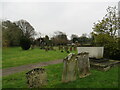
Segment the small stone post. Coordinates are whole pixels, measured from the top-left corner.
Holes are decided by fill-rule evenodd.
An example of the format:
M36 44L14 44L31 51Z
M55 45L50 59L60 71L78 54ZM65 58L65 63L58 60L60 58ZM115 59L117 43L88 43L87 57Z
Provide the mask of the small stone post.
M90 68L89 57L89 53L85 52L82 52L77 55L78 63L78 72L79 70L78 74L79 72L79 77L82 78L87 76L90 75Z
M40 88L45 85L47 84L47 74L45 70L46 69L40 68L36 68L26 73L27 83L29 88Z
M69 57L66 57L63 61L64 64L63 67L62 82L66 83L67 82L76 80L77 72L78 68L77 67L77 62L76 55L71 53L67 56Z

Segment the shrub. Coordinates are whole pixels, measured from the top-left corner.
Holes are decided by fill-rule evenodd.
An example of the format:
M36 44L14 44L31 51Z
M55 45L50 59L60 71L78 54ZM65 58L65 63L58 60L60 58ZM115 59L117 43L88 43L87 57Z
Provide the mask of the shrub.
M108 43L110 44L106 44L105 47L104 57L108 58L113 59L119 60L120 58L120 47L119 49L117 43Z
M104 48L104 57L106 58L120 60L120 38L118 38L111 36L107 34L99 34L95 36L95 40L94 41L96 46L103 46Z
M31 44L31 42L29 38L23 37L22 37L20 41L20 45L23 50L28 50L30 48Z

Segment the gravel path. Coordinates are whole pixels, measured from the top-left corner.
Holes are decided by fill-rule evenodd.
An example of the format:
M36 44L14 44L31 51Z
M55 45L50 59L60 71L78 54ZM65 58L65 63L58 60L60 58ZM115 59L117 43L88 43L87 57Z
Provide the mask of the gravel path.
M2 76L7 76L7 75L14 74L14 73L21 72L21 71L30 70L37 67L41 67L41 66L48 66L48 65L52 65L52 64L59 64L59 63L62 63L63 60L61 59L60 60L48 61L48 62L41 62L42 63L28 64L28 65L22 65L22 66L18 66L18 67L11 67L11 68L2 69L0 70L0 75L2 75ZM3 73L1 74L1 73ZM1 72L2 71L2 72Z

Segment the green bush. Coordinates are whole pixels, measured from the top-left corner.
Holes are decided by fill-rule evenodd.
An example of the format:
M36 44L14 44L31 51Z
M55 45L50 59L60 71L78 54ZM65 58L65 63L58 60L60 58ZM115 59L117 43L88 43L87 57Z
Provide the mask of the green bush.
M120 38L118 38L111 36L108 34L97 34L99 35L95 35L95 41L94 39L95 46L103 46L104 48L104 57L106 58L120 60Z
M20 41L20 45L23 50L28 50L30 48L31 44L31 40L29 38L23 37L22 37Z
M108 58L113 59L119 60L120 58L120 47L119 49L117 43L110 43L108 44L107 44L103 47L105 48L104 53L104 57Z

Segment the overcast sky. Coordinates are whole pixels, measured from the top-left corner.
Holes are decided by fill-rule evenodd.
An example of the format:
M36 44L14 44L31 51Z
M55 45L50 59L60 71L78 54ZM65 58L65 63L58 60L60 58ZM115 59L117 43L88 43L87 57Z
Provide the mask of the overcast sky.
M16 2L19 0L11 0L15 2L10 2L10 0L5 0L5 1L0 3L0 11L2 11L2 16L0 13L0 18L5 19L11 20L12 21L16 21L22 19L24 19L28 21L35 29L35 31L43 33L43 35L49 34L47 35L52 36L54 31L60 31L64 32L70 37L71 34L75 34L80 35L84 33L88 33L92 32L93 23L98 21L102 19L106 13L106 10L108 6L117 6L119 0L115 0L108 2L110 1L105 2L102 0L98 2L93 1L91 2L86 1L88 0L84 0L87 2L77 2L79 1L73 2L55 2L52 0L52 2L47 2L49 1L43 2L39 2L35 0L35 2L32 0L31 0L28 2Z

